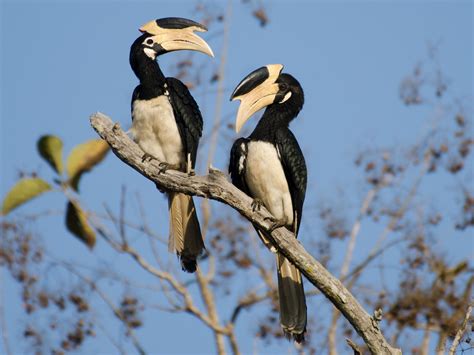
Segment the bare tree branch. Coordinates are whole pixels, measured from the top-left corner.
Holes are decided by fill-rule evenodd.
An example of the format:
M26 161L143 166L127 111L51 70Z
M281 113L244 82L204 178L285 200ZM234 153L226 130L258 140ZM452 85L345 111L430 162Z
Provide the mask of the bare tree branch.
M226 11L221 54L218 72L217 76L218 78L214 117L213 128L211 132L207 163L206 167L209 167L213 160L218 141L219 132L221 125L222 110L224 95L225 67L227 62L227 56L229 44L229 40L230 24L232 12L232 1L228 0ZM204 218L202 226L202 233L204 238L206 237L210 219L211 213L210 205L208 200L204 200L201 206Z
M198 282L200 292L208 313L210 320L216 325L220 326L220 324L213 295L210 289L205 276L202 273L198 266L195 275ZM226 354L223 334L213 329L218 354L221 355Z
M271 291L269 291L262 295L258 295L252 292L248 294L244 297L240 299L237 305L233 310L230 322L233 324L236 322L237 318L242 310L271 297Z
M113 313L124 325L127 329L127 334L130 338L133 344L140 355L145 355L146 353L143 347L140 343L132 327L127 322L119 308L116 307L111 299L107 295L107 294L100 289L94 281L83 275L66 263L62 263L63 267L64 267L79 278L90 286L92 290L94 290L109 307Z
M345 279L349 271L349 267L351 262L353 253L355 248L356 240L360 230L363 217L364 217L369 209L372 202L376 196L381 186L382 185L377 185L374 189L369 190L362 204L358 215L353 225L350 233L350 237L343 263L340 273L340 278Z
M362 353L356 343L354 343L351 339L347 338L346 337L346 342L353 350L354 355L362 355Z
M229 325L229 340L233 355L240 355L240 351L239 350L238 345L233 326Z
M222 172L212 169L207 176L191 176L187 174L172 170L162 173L158 161L142 162L143 151L123 132L118 124L114 125L110 118L100 113L91 116L91 124L100 136L109 143L115 155L138 172L158 185L163 189L207 198L219 201L226 204L235 209L243 216L260 229L266 232L270 242L302 272L308 280L320 290L340 311L363 339L373 354L401 354L401 350L391 347L383 335L376 320L371 317L339 280L330 273L306 251L290 231L285 228L279 228L270 233L271 222L273 218L267 210L263 208L257 212L253 211L251 205L252 199L230 183Z
M122 345L116 340L114 338L109 332L109 330L99 322L98 321L95 325L99 328L111 343L112 344L117 348L117 351L119 351L121 355L126 355L127 353L124 349Z
M449 355L453 355L457 347L458 346L462 336L465 332L468 326L468 321L471 315L472 309L472 305L469 305L467 310L463 321L461 326L457 332L451 346L449 351Z
M351 262L356 243L356 239L359 233L361 227L361 223L369 208L380 188L380 184L370 190L369 190L360 208L359 213L352 227L350 234L350 238L347 247L346 252L340 274L340 280L343 281L346 277L349 271L349 267ZM328 339L329 355L337 355L336 337L337 323L340 314L334 309L332 313L331 325L328 332ZM352 347L351 343L347 343ZM355 353L355 349L353 346L354 351Z
M436 355L441 355L445 354L446 344L447 338L447 334L443 331L442 330L439 334L439 336L436 348Z
M124 245L114 241L113 239L97 221L89 220L94 227L109 245L119 252L128 254L136 261L139 266L152 275L156 276L161 281L165 282L178 294L183 298L184 305L183 309L187 312L195 316L213 331L217 334L229 335L229 329L222 326L209 315L209 316L199 310L197 306L194 303L189 290L170 273L156 268L146 261L145 258L128 244L127 240L124 241ZM162 284L163 291L168 300L176 309L180 308L168 294L166 285Z
M199 310L195 305L186 287L179 282L169 273L155 268L146 261L140 254L130 247L126 247L122 251L133 257L138 264L144 269L153 275L168 282L168 284L172 286L175 291L181 295L184 299L186 311L194 315L214 331L223 334L227 334L228 330L222 327L211 319L211 318Z
M420 350L420 354L423 355L428 355L429 353L429 347L431 335L431 332L428 325L424 331L424 333L422 343Z

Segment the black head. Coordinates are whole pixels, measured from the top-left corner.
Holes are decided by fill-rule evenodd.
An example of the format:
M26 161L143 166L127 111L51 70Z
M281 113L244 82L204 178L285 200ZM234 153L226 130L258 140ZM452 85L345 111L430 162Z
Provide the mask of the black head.
M133 57L146 56L151 60L155 60L158 55L165 53L165 49L158 43L153 39L153 35L146 33L144 33L135 40L132 45L130 49L130 60L131 62Z
M279 90L274 100L274 104L278 105L282 105L293 108L298 113L302 109L304 102L304 92L299 82L291 75L287 73L281 73L276 82L279 86Z
M304 94L301 86L297 80L289 74L281 73L284 65L278 64L273 64L262 67L252 72L243 79L236 88L231 96L231 100L241 100L236 120L236 131L238 132L246 121L256 112L265 107L277 108L281 111L288 111L295 117L303 106L304 100Z
M135 74L139 77L141 81L146 79L151 76L151 73L153 72L160 71L157 69L158 65L155 60L159 53L161 53L165 50L158 44L152 40L152 35L145 33L138 37L133 43L130 49L130 53L129 58L130 65Z

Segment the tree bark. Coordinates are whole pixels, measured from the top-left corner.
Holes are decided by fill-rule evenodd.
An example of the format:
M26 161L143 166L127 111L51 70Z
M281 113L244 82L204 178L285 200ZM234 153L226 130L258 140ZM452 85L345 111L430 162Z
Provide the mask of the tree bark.
M91 115L91 123L93 127L102 138L107 141L115 155L125 163L150 180L154 182L162 189L217 200L233 208L252 223L268 234L268 238L278 251L284 255L304 274L306 278L326 296L351 324L367 345L372 354L401 354L401 350L392 347L383 336L377 320L369 315L338 279L331 274L316 260L308 253L290 231L285 228L279 228L270 233L271 221L265 218L272 218L271 214L263 207L258 211L254 212L251 207L252 199L229 182L225 174L218 170L210 168L208 176L189 176L184 173L172 170L162 173L157 160L143 162L142 158L144 153L123 131L118 124L114 125L110 118L100 113Z

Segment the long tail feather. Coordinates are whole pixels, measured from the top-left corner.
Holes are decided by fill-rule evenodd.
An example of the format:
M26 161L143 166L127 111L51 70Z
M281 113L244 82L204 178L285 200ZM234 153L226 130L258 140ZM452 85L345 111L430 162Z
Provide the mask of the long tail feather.
M180 259L183 271L194 272L196 269L196 260L202 253L204 249L204 244L196 211L192 197L181 193L169 193L170 228L169 243L168 248L170 252L175 252Z
M280 309L280 322L283 330L288 337L292 337L296 342L300 343L304 341L304 334L306 330L307 318L307 313L305 295L300 271L282 255L278 253L277 258L278 285Z

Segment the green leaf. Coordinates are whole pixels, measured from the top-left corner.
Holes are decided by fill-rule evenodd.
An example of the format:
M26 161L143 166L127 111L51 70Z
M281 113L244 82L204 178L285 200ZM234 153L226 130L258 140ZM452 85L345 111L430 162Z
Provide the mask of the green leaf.
M76 146L70 154L67 160L67 171L69 178L69 183L77 192L80 179L83 173L90 171L94 166L101 162L109 150L108 144L104 141L100 139L95 140L91 140Z
M85 213L80 207L79 205L69 202L67 206L66 215L66 226L68 230L84 243L91 249L94 247L96 240L96 235L94 231L90 226L87 220L87 217Z
M39 178L25 178L17 182L17 183L8 193L5 198L3 202L2 209L2 214L5 215L17 207L26 202L47 191L51 190L51 186L46 182Z
M63 144L60 138L56 136L50 135L44 135L37 141L37 146L39 153L57 173L62 174L63 169L62 152Z

